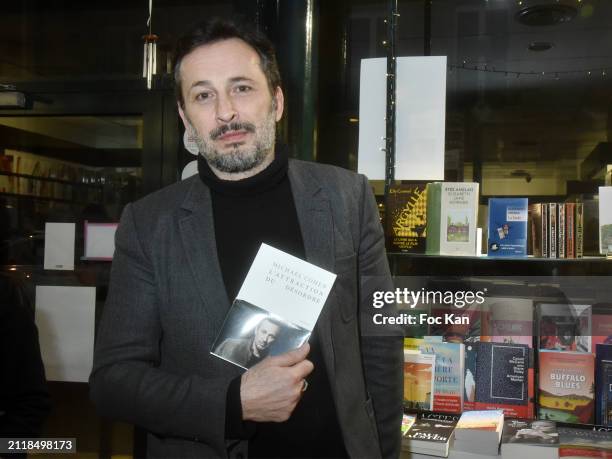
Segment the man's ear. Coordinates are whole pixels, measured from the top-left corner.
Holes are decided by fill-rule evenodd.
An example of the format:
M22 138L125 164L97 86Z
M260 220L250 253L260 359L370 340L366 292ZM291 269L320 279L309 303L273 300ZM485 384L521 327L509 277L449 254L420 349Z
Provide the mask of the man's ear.
M276 107L275 114L275 120L278 122L282 117L282 116L284 109L284 97L283 92L280 86L277 86L273 97L274 97Z
M177 102L177 104L178 112L181 118L185 128L188 132L192 132L193 130L192 126L182 107L180 102Z

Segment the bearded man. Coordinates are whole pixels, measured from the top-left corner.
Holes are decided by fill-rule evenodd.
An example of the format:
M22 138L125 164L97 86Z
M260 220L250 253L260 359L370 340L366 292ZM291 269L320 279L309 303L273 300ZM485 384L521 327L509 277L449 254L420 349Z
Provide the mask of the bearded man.
M287 149L275 141L276 124L283 114L284 98L273 47L261 33L227 21L213 20L199 24L178 41L175 58L175 78L179 114L187 131L198 140L200 174L163 189L125 207L117 233L109 293L98 332L91 382L91 396L102 414L146 428L148 457L398 457L402 408L402 338L364 336L362 320L370 316L370 291L392 289L377 207L366 178L339 168L289 159ZM309 342L293 352L266 358L246 371L210 354L211 347L258 249L263 242L338 274Z

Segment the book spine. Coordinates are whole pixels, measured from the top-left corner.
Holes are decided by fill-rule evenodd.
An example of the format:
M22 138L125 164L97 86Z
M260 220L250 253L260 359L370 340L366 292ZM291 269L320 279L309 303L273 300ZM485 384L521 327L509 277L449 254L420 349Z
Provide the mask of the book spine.
M427 217L426 226L426 253L430 255L438 255L440 252L440 241L441 223L440 219L441 211L441 183L431 183L427 185L427 208L426 213Z
M576 258L575 243L575 203L566 203L566 237L567 245L566 258Z
M576 241L575 246L576 254L576 258L582 258L583 256L584 228L583 230L584 214L584 208L583 203L576 203L575 224L575 229Z
M557 258L557 203L549 203L549 258Z
M542 257L549 257L548 231L548 206L545 202L541 204L542 216L542 221L540 229L541 233L542 243Z
M558 234L558 258L566 258L566 235L565 228L566 222L565 207L564 203L560 203L557 205L558 209L558 218L557 222Z

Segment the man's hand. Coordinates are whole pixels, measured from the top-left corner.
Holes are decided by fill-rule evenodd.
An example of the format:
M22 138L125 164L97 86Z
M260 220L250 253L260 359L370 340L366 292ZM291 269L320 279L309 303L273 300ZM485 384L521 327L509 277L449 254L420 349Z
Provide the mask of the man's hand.
M310 349L310 344L306 343L297 349L277 356L268 357L244 373L241 378L240 394L242 406L243 420L262 422L283 422L289 418L301 396L305 377L311 373L314 367L311 361L305 359Z

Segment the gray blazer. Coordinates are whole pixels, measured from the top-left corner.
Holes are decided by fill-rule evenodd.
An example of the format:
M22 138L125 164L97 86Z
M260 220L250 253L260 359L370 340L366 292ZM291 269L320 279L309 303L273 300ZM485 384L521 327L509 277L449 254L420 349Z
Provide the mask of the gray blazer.
M102 415L139 425L148 431L147 449L149 457L247 457L247 442L224 440L226 391L231 380L244 371L210 354L210 350L230 305L224 286L217 255L210 193L199 177L195 176L165 188L125 207L117 233L109 293L97 334L93 369L90 379L91 397ZM393 288L384 249L384 240L375 201L365 177L336 167L290 159L288 173L303 237L307 260L339 275L319 318L322 351L346 448L352 458L399 457L402 408L402 374L403 358L401 337L376 337L367 332L373 310L369 291Z

